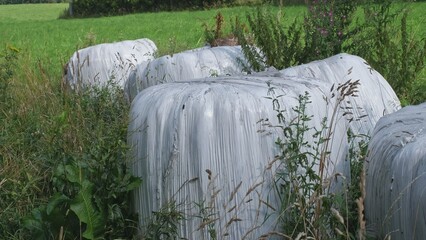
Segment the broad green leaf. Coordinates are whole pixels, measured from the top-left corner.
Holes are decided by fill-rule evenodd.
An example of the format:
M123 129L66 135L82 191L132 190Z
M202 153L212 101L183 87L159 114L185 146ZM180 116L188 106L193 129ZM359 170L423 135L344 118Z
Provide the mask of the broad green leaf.
M77 166L68 164L68 165L65 166L66 173L66 177L68 181L75 183L79 183L81 182L80 178L80 174L79 169Z
M137 188L141 185L142 181L142 179L137 177L132 176L130 179L130 183L126 186L126 190L129 191L130 191Z
M50 198L48 203L47 205L46 212L49 216L55 208L59 205L65 202L68 202L70 199L66 196L58 192L57 192Z
M101 213L98 212L94 207L91 199L93 195L93 183L86 180L82 182L82 188L75 199L72 202L70 208L78 217L80 221L86 224L86 230L83 234L83 237L89 239L97 239L99 235L103 232L104 228L104 218Z

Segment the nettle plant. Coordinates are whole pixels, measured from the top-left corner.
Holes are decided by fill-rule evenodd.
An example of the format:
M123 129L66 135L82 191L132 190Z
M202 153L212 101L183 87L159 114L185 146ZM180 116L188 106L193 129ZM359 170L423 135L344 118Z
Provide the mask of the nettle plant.
M351 239L358 235L362 239L365 229L362 218L362 210L358 212L358 208L362 209L362 192L363 185L351 184L346 181L346 177L351 177L357 180L362 179L360 168L362 164L362 152L367 148L363 145L359 148L351 147L349 159L351 167L355 167L352 176L343 176L338 173L330 177L327 172L327 165L330 160L330 151L332 136L335 130L336 123L341 114L339 112L341 104L346 98L356 96L359 80L355 81L350 80L330 90L334 91L331 97L336 99L330 119L323 118L320 130L310 127L309 123L313 116L307 115L306 111L310 96L307 92L299 97L299 105L291 109L297 114L294 119L286 119L279 103L280 96L276 95L274 87L270 87L268 92L278 119L284 138L278 138L276 142L282 152L277 157L281 163L277 171L275 182L275 187L281 202L280 214L283 234L279 234L290 239ZM332 187L333 179L339 179L343 184L343 191L333 192ZM307 135L313 133L313 144L305 140ZM355 197L360 204L354 206L354 201L350 199Z

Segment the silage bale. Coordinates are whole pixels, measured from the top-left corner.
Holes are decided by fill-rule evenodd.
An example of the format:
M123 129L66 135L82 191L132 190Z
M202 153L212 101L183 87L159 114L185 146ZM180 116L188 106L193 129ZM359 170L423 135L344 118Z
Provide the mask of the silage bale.
M191 239L207 238L208 234L205 228L199 228L201 221L197 216L201 214L190 204L213 201L217 207L217 219L214 223L219 234L229 233L231 239L240 239L248 233L248 238L254 238L277 228L277 212L263 204L258 205L260 200L266 200L275 210L279 209L279 203L272 189L276 166L265 170L270 162L279 153L274 141L283 134L275 128L262 125L267 118L271 126L278 125L271 100L266 99L268 90L267 81L282 95L279 100L287 120L291 120L296 116L292 108L298 105L297 98L306 91L310 94L312 103L308 105L307 114L313 116L310 126L320 130L324 117L329 125L333 122L332 136L326 176L331 177L338 173L350 180L349 163L346 159L349 146L347 135L349 129L356 134L371 134L375 122L384 114L392 112L399 108L399 102L394 92L380 74L368 69L368 65L359 57L343 54L328 59L280 71L274 70L243 76L196 79L153 86L142 90L134 100L131 109L128 141L131 147L130 154L133 163L130 167L135 175L142 177L144 185L135 192L136 211L140 214L141 224L147 223L147 218L152 217L152 211L157 211L169 201L174 201L185 206L183 211L187 217L179 229L181 236ZM349 97L339 106L336 101L338 93L337 88L342 84L350 80L355 81L359 79L360 83L358 97ZM257 186L258 195L244 195L252 186ZM221 190L215 197L211 197L211 181L217 190ZM310 131L306 136L306 141L311 144L315 142ZM226 224L236 216L241 220L230 225ZM209 180L206 170L207 168L215 177ZM235 188L239 188L231 202L228 195L233 195ZM230 206L238 206L237 210L228 212ZM254 199L246 204L247 198ZM380 93L370 96L371 92Z
M126 84L125 91L130 101L137 95L137 93L148 87L163 83L185 81L191 79L213 77L232 75L240 75L248 70L248 65L240 46L220 46L218 47L204 47L170 55L163 56L152 61L138 65L131 74L129 80Z
M124 85L135 66L142 63L153 59L157 48L154 42L146 38L141 39L123 41L119 42L101 44L81 49L75 52L68 62L65 79L65 85L70 89L78 91L85 88L94 86L99 87L104 87L110 84L114 84L123 89Z
M283 137L278 128L270 127L278 125L276 118L277 112L273 109L271 100L265 98L268 92L267 81L276 89L277 95L282 95L279 100L287 120L293 120L296 114L291 108L298 105L298 97L306 92L310 94L312 103L307 105L306 114L313 116L308 126L320 129L324 117L331 115L331 107L327 104L334 104L333 99L327 102L323 98L330 98L329 90L332 85L312 79L290 77L284 78L250 75L249 76L223 77L162 84L150 87L139 93L132 103L131 109L128 142L131 150L129 155L132 161L130 167L135 175L143 178L143 184L135 193L135 211L140 214L141 225L145 225L153 213L169 202L175 202L185 214L185 218L178 228L180 236L190 239L208 239L207 227L201 228L202 222L200 210L196 205L204 203L207 207L209 202L214 202L213 219L214 228L220 239L227 233L229 239L255 239L264 234L279 228L278 218L280 203L275 194L273 179L277 165L270 166L279 150L275 143L278 136ZM348 164L345 160L347 150L346 125L340 119L335 122L330 148L331 152L326 173L327 177L333 177L335 173L348 171ZM304 135L309 143L315 144L312 130ZM233 223L231 219L240 219ZM261 199L269 204L261 203Z
M377 121L384 115L397 111L400 107L400 101L391 87L381 74L376 71L362 58L353 55L342 53L323 60L320 60L305 64L285 69L279 72L284 76L294 76L315 78L315 79L337 85L345 82L349 80L359 80L360 85L358 90L357 97L349 97L342 107L353 113L346 116L348 120L352 119L350 124L351 130L355 135L371 135L373 129Z
M426 102L420 105L405 107L394 113L381 118L376 125L369 147L369 153L366 163L366 188L365 211L367 227L376 238L383 239L390 236L391 240L424 239L426 235L426 119Z

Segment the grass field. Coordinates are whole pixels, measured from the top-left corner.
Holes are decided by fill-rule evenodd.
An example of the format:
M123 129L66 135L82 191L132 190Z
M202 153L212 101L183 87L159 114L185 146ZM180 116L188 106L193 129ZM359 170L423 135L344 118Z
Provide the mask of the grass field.
M88 42L98 43L118 41L128 39L149 38L157 44L161 54L198 47L204 44L202 24L207 23L212 24L214 15L219 11L225 16L226 26L229 30L231 20L236 16L245 19L246 12L250 11L251 7L242 7L226 8L204 11L161 12L157 13L134 14L122 16L80 19L58 19L59 15L67 8L69 4L25 4L23 5L0 5L0 46L11 45L20 49L34 60L42 60L52 73L59 74L61 64L65 63L74 51ZM422 17L426 14L426 3L413 3L409 20L409 24L421 38L426 36L426 19ZM284 7L285 17L289 22L296 17L303 17L304 7Z
M16 47L29 55L33 59L41 59L52 68L60 69L60 64L64 63L78 47L85 45L87 41L94 41L94 43L110 42L128 39L149 38L156 43L161 53L178 51L204 45L202 23L213 23L213 18L219 10L229 20L227 25L229 29L231 16L239 16L244 17L245 13L251 9L247 7L241 7L207 11L185 11L174 13L168 12L137 14L123 16L81 19L57 19L59 15L68 5L64 4L29 4L27 5L8 5L0 6L0 30L1 34L0 47L9 44ZM301 8L295 8L294 13L300 12Z

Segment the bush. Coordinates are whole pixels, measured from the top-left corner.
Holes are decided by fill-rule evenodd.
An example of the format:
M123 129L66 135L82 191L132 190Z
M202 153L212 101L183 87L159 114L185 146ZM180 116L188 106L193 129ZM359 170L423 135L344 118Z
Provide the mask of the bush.
M277 103L279 98L271 86L268 92L268 98L272 100L274 110L276 111L279 124L277 127L283 132L284 139L278 138L276 142L281 152L277 157L280 162L275 178L275 187L282 205L280 209L280 218L284 235L287 239L297 239L301 237L308 239L355 239L354 235L359 235L361 240L365 230L363 226L362 209L356 205L357 200L362 202L364 196L362 195L363 187L360 183L363 179L362 164L367 147L361 140L359 147L352 146L347 157L350 163L352 183L347 184L346 177L338 174L327 177L327 166L330 160L330 150L335 128L336 119L340 117L338 113L342 103L346 101L349 97L353 97L359 86L359 82L350 80L338 86L332 93L337 98L335 105L330 105L333 112L331 119L323 118L320 129L310 127L309 123L314 116L307 115L307 106L311 103L309 94L299 95L299 105L291 109L296 113L296 117L292 119L284 119L283 111ZM343 185L344 191L332 191L331 182L338 179ZM307 136L314 129L313 136L314 140L312 145L306 140ZM360 136L350 136L353 143L354 138Z
M353 15L358 5L358 1L348 0L335 1L319 0L313 0L308 2L308 12L305 17L303 26L305 35L305 47L302 62L308 62L314 60L323 59L342 52L344 44L351 36L349 30L350 25L352 21Z
M156 1L150 0L106 0L102 1L90 0L73 0L70 6L72 8L68 12L70 15L79 17L92 16L113 15L137 12L155 11L164 10L194 9L201 9L207 7L215 7L234 4L237 0L188 0L180 1L160 0Z
M398 9L394 7L392 0L378 0L364 6L364 22L358 24L358 27L350 40L352 44L350 51L355 54L363 57L379 72L386 78L397 94L402 100L403 104L414 104L423 102L426 98L426 92L417 90L426 88L426 81L420 79L420 74L425 67L426 53L426 39L417 39L407 27L407 18L409 14L409 9Z
M237 27L235 31L244 50L245 55L254 69L260 70L266 67L273 66L278 69L329 57L342 52L346 52L360 56L368 62L386 78L404 104L414 104L422 102L426 99L426 82L424 78L424 71L426 56L426 39L417 39L407 28L407 18L410 12L406 9L396 9L392 0L371 0L363 5L364 11L363 21L358 20L356 26L353 26L354 12L360 2L356 1L337 1L313 0L308 3L309 8L302 24L295 22L287 28L280 20L282 16L276 17L272 11L265 9L259 9L253 14L247 16L248 21L251 29L251 33L246 33Z
M254 36L246 37L245 32L238 20L234 27L234 32L238 39L249 62L254 70L258 71L262 70L266 67L273 66L278 69L285 68L294 65L300 64L302 59L303 49L301 39L301 31L296 21L287 29L284 25L280 11L276 17L269 10L262 8L258 8L255 13L246 15ZM254 45L250 44L254 40Z

